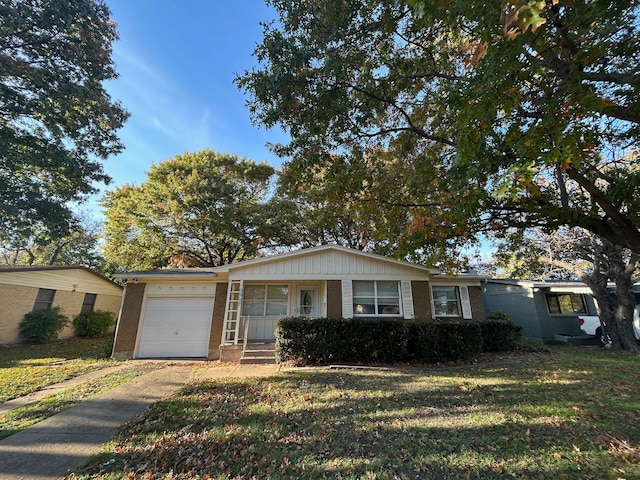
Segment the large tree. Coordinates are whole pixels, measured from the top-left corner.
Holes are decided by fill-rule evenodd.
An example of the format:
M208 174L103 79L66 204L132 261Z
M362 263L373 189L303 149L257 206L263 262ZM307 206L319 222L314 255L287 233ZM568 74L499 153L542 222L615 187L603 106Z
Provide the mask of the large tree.
M99 270L103 267L103 260L99 253L99 241L101 229L101 224L91 218L88 212L73 215L71 228L67 235L51 237L42 232L38 235L18 239L12 243L5 243L0 240L0 264L11 266L24 265L80 265Z
M279 124L291 134L291 143L275 147L279 154L292 157L291 165L302 179L310 166L329 158L352 165L355 179L367 171L362 166L375 161L371 149L381 150L406 165L407 175L388 175L384 168L379 169L378 190L370 182L359 187L369 195L367 201L385 205L404 205L414 219L409 225L413 238L432 236L434 228L471 237L479 230L537 226L579 226L632 250L640 251L640 173L637 150L640 78L640 23L637 18L639 0L557 0L494 2L419 0L404 2L379 0L309 2L302 0L272 0L280 21L264 26L264 39L255 52L261 66L237 78L238 85L250 93L249 105L254 121L270 127ZM417 192L406 195L400 179L408 179Z
M186 153L154 165L147 173L147 179L139 186L127 185L106 193L102 201L106 214L104 255L114 269L129 270L169 267L195 267L218 266L256 257L263 248L277 247L291 244L288 222L292 214L290 202L283 202L269 197L270 181L276 170L266 163L258 163L229 154L220 154L207 149L196 153Z
M115 134L129 115L119 103L112 100L104 88L103 82L117 77L112 60L112 44L117 38L117 32L107 7L102 0L0 0L0 217L2 221L1 241L12 243L43 231L54 237L68 235L73 216L67 202L78 201L96 191L95 182L108 182L100 161L122 150L122 145Z

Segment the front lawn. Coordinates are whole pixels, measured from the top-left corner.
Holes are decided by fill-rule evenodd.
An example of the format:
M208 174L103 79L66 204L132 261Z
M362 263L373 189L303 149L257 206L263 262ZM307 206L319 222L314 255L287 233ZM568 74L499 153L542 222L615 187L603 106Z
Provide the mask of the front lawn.
M31 393L52 384L113 364L109 359L113 342L113 334L99 338L83 339L77 338L45 344L6 346L0 346L0 402Z
M552 353L519 355L519 363L462 369L323 370L291 370L270 378L219 380L187 386L180 393L153 406L147 414L127 425L101 455L69 478L114 479L318 479L325 478L366 479L629 479L640 478L640 357L587 348L553 347Z

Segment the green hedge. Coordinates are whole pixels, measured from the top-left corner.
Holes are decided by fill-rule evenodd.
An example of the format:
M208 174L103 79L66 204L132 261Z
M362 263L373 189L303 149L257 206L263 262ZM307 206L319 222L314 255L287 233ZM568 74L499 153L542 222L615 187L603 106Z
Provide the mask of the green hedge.
M320 364L350 362L364 363L371 362L391 363L404 360L407 355L407 325L397 320L387 320L360 318L356 319L331 318L311 319L296 317L278 321L276 329L276 357L279 362L292 360L299 364Z
M522 327L513 323L508 320L487 320L479 323L482 332L483 346L484 351L489 352L497 352L508 351L516 349L517 342L521 335Z
M370 318L327 318L311 319L295 317L279 320L276 329L276 354L278 362L291 361L300 365L317 365L333 363L393 363L411 361L430 363L445 362L471 358L485 351L503 351L514 348L519 328L508 322L500 321L485 322L465 321L409 322L401 320Z
M414 358L421 362L432 363L452 361L471 358L481 353L483 347L480 323L473 321L440 321L432 323L410 323L410 352L414 354Z

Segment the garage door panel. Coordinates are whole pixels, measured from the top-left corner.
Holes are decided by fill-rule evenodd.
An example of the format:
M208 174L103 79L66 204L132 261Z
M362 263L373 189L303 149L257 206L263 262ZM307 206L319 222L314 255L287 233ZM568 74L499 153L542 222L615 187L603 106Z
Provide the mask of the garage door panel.
M138 352L138 357L204 357L208 356L209 338L213 308L213 298L209 297L197 298L159 297L161 298L148 298L145 312Z

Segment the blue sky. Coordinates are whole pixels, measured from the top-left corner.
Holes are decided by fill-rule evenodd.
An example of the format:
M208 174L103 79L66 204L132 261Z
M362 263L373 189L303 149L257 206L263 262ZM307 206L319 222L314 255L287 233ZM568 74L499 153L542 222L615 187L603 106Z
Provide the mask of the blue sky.
M105 172L113 178L112 184L101 188L102 192L128 183L141 184L150 165L171 158L178 154L210 148L215 151L226 152L279 166L282 161L268 150L265 143L281 141L285 138L280 130L267 131L251 124L245 96L233 83L234 76L258 64L251 53L262 38L262 28L258 23L275 19L276 13L261 0L223 1L215 0L106 0L119 31L120 39L114 46L113 59L120 77L106 86L113 99L120 100L131 116L119 135L126 149L122 154L108 159L104 164ZM94 203L101 193L89 203Z

